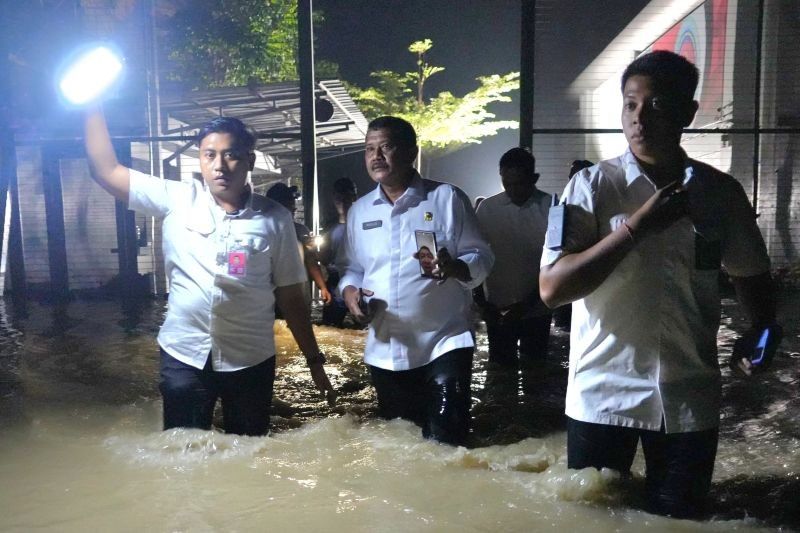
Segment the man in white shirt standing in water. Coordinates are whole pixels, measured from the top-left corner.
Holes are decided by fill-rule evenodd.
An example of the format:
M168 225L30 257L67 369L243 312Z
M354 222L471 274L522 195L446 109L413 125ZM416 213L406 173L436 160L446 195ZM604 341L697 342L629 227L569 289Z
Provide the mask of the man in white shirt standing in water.
M273 329L275 304L279 306L308 363L315 386L333 394L310 323L301 288L307 279L298 251L292 218L288 211L275 202L253 192L247 176L255 164L255 138L237 118L219 117L202 127L197 138L202 179L187 183L161 179L132 170L118 163L101 110L91 110L86 115L86 149L93 179L112 195L132 209L153 216L163 217L163 245L166 271L170 282L169 308L157 340L160 347L164 429L176 427L210 429L216 399L221 399L225 429L229 434L262 435L268 433L275 369L275 351Z
M478 286L490 271L494 258L486 242L481 238L473 210L467 197L453 185L423 179L413 166L418 151L416 133L410 123L396 117L379 117L369 124L366 139L365 160L367 171L378 187L355 202L348 214L344 264L340 268L342 276L339 286L348 309L357 320L370 321L365 357L378 398L379 415L385 418L405 418L421 425L424 437L452 444L464 444L469 430L470 384L474 344L469 315L472 288ZM418 231L434 233L438 250L433 277L423 276L416 254L419 248L416 237Z
M780 330L775 323L775 301L767 252L752 209L741 185L734 178L689 157L680 147L681 131L692 122L699 105L693 98L698 81L697 67L673 52L659 51L643 55L629 65L622 76L622 127L630 148L623 155L580 171L571 179L562 197L568 209L563 235L548 229L540 274L541 299L552 308L574 301L566 411L568 418L568 468L607 467L628 474L640 439L646 463L646 493L650 511L677 517L699 517L704 513L717 450L721 391L716 339L720 318L719 272L724 265L756 332ZM748 375L754 370L746 350L732 364Z
M552 313L542 302L539 295L538 278L541 254L552 196L535 187L540 175L535 172L535 158L529 151L518 147L505 152L499 162L499 172L504 191L483 200L476 212L482 233L489 242L496 257L495 265L484 283L485 303L482 310L489 342L489 362L502 367L516 369L520 366L542 365L548 350Z

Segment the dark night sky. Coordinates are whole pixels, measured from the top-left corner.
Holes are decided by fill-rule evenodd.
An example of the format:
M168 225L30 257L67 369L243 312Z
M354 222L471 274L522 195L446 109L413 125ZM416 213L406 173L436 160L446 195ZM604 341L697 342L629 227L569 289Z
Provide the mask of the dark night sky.
M428 96L448 89L458 96L477 87L476 76L520 70L520 0L314 0L314 10L324 13L324 21L317 31L317 57L338 63L342 79L364 86L370 84L369 72L382 69L404 72L414 68L414 57L406 49L412 41L428 38L433 39L434 47L429 53L429 63L446 67L445 71L433 77L426 87ZM600 11L596 0L539 0L537 4L536 51L536 107L558 105L563 90L650 0L604 0ZM519 143L519 131L506 132L433 162L429 177L453 182L461 187L471 196L493 194L501 189L495 165L504 151ZM501 118L518 119L519 103L515 94L514 102L491 109Z

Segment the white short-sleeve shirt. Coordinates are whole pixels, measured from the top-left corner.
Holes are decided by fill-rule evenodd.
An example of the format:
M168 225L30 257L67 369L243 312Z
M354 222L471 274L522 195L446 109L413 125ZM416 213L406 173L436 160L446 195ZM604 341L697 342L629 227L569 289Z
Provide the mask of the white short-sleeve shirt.
M728 175L697 161L687 159L684 184L688 191L691 216L683 218L659 234L645 236L595 291L573 303L569 378L565 414L580 421L659 431L663 419L667 433L698 431L719 426L720 378L716 339L720 319L719 270L722 264L731 275L745 277L768 272L769 260L752 208L740 184ZM565 188L563 201L568 205L564 251L543 248L542 265L553 264L562 254L585 250L615 230L656 191L656 186L646 177L630 151L577 173Z
M424 366L446 352L474 346L469 315L471 303L471 290L482 282L491 268L494 257L488 245L481 237L474 212L463 192L451 185L423 179L416 174L408 189L393 205L379 187L353 204L347 218L344 262L338 267L342 275L339 285L340 291L349 285L374 291L369 303L375 312L369 330L364 360L367 364L390 370L406 370ZM466 262L472 278L467 284L451 278L444 282L421 276L419 262L412 256L417 250L415 230L433 231L439 250L446 247L451 256Z
M258 364L275 355L273 327L274 319L274 288L304 282L306 275L298 250L291 213L278 203L259 195L251 194L245 207L235 214L229 214L217 205L202 181L195 180L190 184L160 179L131 170L129 208L145 214L163 218L163 250L166 271L170 284L168 312L158 336L159 345L171 356L196 368L203 368L210 354L214 371L235 371Z
M502 192L483 200L477 210L477 216L482 233L490 245L495 256L495 263L484 284L487 301L501 309L519 302L527 302L531 307L531 313L534 317L551 313L538 297L538 279L542 249L547 225L549 209L553 196L535 188L530 198L521 206L514 204L506 193Z

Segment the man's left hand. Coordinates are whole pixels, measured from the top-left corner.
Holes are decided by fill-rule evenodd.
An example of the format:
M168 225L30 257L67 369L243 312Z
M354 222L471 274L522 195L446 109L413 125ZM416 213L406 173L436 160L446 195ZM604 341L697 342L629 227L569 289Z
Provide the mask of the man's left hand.
M434 261L435 267L433 273L436 276L441 278L439 283L442 283L451 277L463 282L467 282L472 279L469 268L465 262L459 259L455 259L451 256L446 248L442 248L438 251L436 260Z
M335 404L336 394L330 381L327 375L322 362L309 365L309 370L315 385L321 392L325 393L327 401L331 405Z
M325 306L327 306L331 304L333 300L333 298L330 292L327 288L328 287L321 287L319 288L320 294L320 296L323 301Z

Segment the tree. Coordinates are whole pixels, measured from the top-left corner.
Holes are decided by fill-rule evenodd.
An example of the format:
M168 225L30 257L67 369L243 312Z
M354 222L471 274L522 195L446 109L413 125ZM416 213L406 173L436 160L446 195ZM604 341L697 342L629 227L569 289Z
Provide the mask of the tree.
M519 127L518 121L504 120L495 120L496 115L486 109L492 103L512 101L508 93L519 88L519 72L513 72L502 75L494 74L477 78L479 87L460 98L445 90L426 102L424 92L426 81L432 76L445 70L444 67L429 65L425 54L434 46L430 39L413 42L408 49L417 56L417 71L402 73L384 70L374 72L370 75L378 80L376 86L362 89L351 85L351 94L365 115L370 119L383 115L395 115L409 121L417 131L421 153L425 152L427 158L435 158L462 148L469 144L479 144L482 138L494 135L501 129L515 129Z
M298 44L297 21L297 0L161 0L161 12L162 41L172 68L168 75L171 79L183 82L191 89L231 86L244 86L251 82L263 83L297 80L297 52ZM318 66L320 76L335 74L336 66L326 63ZM322 20L321 15L315 13L315 23Z

